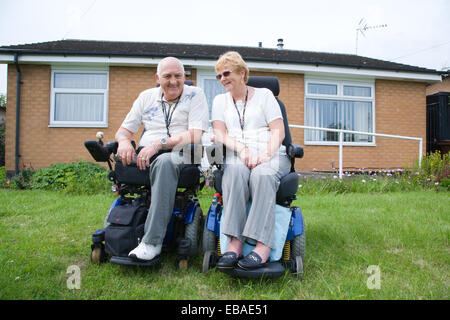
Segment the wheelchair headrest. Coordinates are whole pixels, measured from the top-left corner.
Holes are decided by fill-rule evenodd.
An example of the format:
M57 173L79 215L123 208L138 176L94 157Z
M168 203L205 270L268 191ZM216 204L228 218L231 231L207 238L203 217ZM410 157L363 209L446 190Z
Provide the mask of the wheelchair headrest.
M247 84L250 86L258 88L266 88L272 91L273 94L276 98L279 94L280 90L279 82L277 77L265 76L250 76Z

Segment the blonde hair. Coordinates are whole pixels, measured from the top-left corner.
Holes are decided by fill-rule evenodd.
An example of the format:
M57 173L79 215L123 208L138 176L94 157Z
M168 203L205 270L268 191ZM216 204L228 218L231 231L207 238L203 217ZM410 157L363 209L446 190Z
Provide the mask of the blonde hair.
M240 72L244 70L245 70L244 82L247 83L248 81L249 74L249 70L245 62L242 57L238 52L234 51L230 51L221 55L216 63L215 68L216 72L221 68L225 66L225 65L229 65L232 69L232 71Z

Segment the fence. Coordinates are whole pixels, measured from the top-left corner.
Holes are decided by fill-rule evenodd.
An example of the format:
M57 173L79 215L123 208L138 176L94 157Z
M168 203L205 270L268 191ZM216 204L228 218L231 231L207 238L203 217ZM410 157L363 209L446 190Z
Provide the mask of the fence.
M343 138L345 133L365 135L383 137L419 141L419 158L418 160L420 168L421 164L423 149L423 139L421 138L384 134L363 132L346 130L342 129L336 129L316 127L307 126L299 125L294 125L290 124L289 127L294 128L316 130L332 132L336 132L339 133L339 178L342 179L343 175L343 146L344 142Z

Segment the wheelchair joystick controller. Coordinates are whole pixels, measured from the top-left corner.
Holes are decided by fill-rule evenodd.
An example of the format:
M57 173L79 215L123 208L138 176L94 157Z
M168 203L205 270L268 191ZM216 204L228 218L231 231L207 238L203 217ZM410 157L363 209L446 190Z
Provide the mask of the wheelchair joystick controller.
M104 137L104 136L103 132L100 131L96 133L96 138L98 139L98 143L103 146L104 145L102 140Z

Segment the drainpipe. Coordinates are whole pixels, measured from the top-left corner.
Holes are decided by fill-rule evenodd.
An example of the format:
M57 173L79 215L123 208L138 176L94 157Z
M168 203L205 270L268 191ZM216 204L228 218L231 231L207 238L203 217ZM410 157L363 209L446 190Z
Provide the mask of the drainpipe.
M16 99L16 122L15 143L15 175L19 174L19 150L20 118L20 109L21 77L21 71L18 62L18 54L16 53L14 57L14 62L16 67L17 73L17 83L16 88L17 86Z

